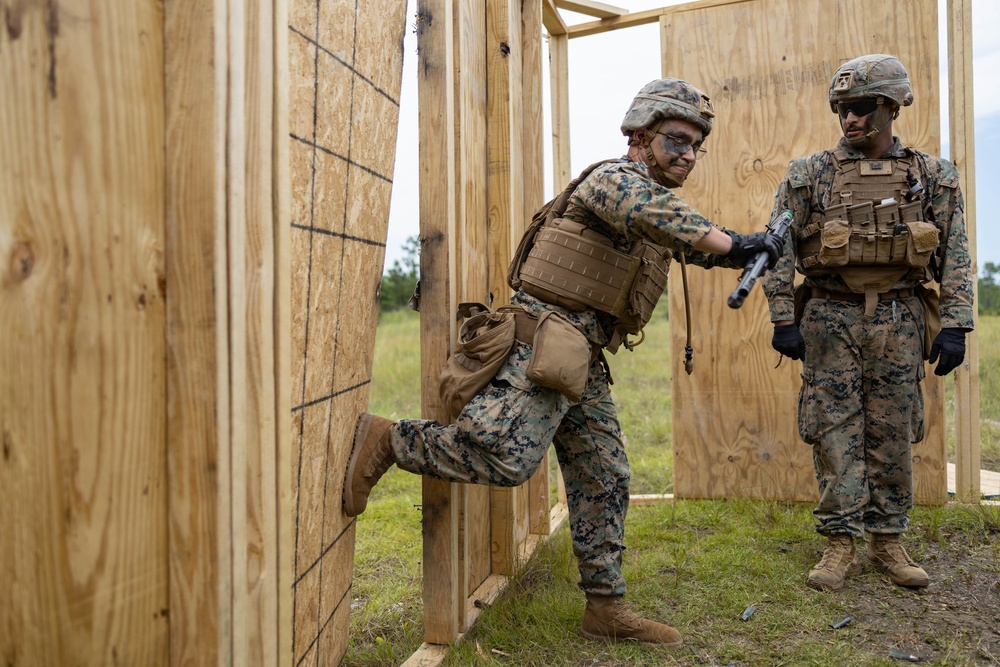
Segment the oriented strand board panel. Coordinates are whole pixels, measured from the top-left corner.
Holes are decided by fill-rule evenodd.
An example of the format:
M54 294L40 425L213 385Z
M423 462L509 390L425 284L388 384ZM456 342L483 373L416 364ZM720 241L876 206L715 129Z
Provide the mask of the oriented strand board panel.
M709 152L682 191L682 196L716 223L743 233L763 229L773 205L773 194L791 158L834 146L841 134L827 101L829 82L841 62L865 53L882 52L897 54L908 68L916 102L903 110L893 130L907 144L937 155L939 151L937 4L934 0L890 0L874 3L863 0L750 0L679 8L661 18L663 73L693 82L715 100L716 125L706 145ZM740 311L729 309L725 301L739 277L736 271L689 269L695 356L692 376L683 371L681 353L673 356L674 492L681 497L756 497L812 500L816 495L810 447L799 440L795 418L801 363L785 361L776 370L777 354L770 346L771 328L763 291L757 286ZM940 503L946 498L942 381L931 374L924 382L928 436L913 448L917 501ZM674 350L684 349L684 310L678 274L672 275L670 297Z
M347 647L355 522L341 514L341 494L356 418L367 406L393 173L402 66L406 0L339 0L335 1L291 0L289 7L289 112L291 192L291 328L292 424L294 511L293 660L295 665L335 665L342 659Z
M112 4L85 0L0 3L5 22L0 32L0 211L0 592L0 661L5 665L167 665L169 657L165 340L164 111L163 6L154 0Z

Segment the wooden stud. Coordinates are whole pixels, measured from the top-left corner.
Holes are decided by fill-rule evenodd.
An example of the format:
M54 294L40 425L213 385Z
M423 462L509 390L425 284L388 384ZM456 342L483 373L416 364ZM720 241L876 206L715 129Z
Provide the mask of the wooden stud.
M490 0L487 4L487 89L489 160L488 232L489 236L489 290L497 305L507 302L510 289L506 283L506 271L517 241L512 232L513 220L523 213L522 103L520 83L522 77L521 0ZM491 487L492 572L511 575L516 565L517 546L527 534L527 512L525 503L523 514L518 508L525 501L517 496L524 493L523 489Z
M591 0L555 0L555 3L559 8L599 18L611 18L629 14L628 10Z
M542 0L543 12L543 23L546 30L550 35L565 35L567 31L567 27L562 18L557 8L554 0Z
M553 191L558 194L572 180L571 167L568 75L568 38L564 35L549 35L551 125L553 165Z
M973 87L972 0L947 0L950 137L951 160L960 170L960 181L965 203L965 220L972 263L973 285L976 295L973 312L977 328L966 336L967 344L966 359L955 371L955 425L956 495L962 502L979 502L981 494L980 477L981 460L980 449L980 391L978 328L978 268L976 246L976 228Z
M419 0L417 7L419 124L421 261L420 265L422 390L421 409L424 418L448 419L438 393L437 379L449 352L453 321L448 244L456 232L455 103L454 18L451 0ZM461 486L423 477L423 508L424 620L425 642L448 643L457 636L464 611L464 599L459 581L459 521L463 503Z
M451 281L451 300L448 306L452 328L459 324L454 315L460 302L489 303L487 203L488 182L487 161L486 57L486 4L481 0L458 0L455 4L455 127L455 190L457 217L449 241ZM490 516L490 489L481 485L460 485L454 491L461 496L459 555L459 590L456 597L461 601L459 631L464 631L468 623L464 603L470 591L478 587L490 574L490 522L469 518ZM453 330L452 339L458 334Z

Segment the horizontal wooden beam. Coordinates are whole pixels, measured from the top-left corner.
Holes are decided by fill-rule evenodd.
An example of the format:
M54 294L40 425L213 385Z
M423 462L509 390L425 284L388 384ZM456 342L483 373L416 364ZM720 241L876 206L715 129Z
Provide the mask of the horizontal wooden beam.
M629 14L628 10L609 5L591 0L555 0L558 8L600 18L610 18Z
M559 14L558 9L554 0L543 0L543 24L548 35L565 35L568 29L567 26Z
M572 38L580 37L657 22L661 16L665 13L664 9L656 9L641 12L631 13L625 15L569 26L567 30L567 37Z
M674 13L747 2L753 0L700 0L662 8L609 17L590 22L569 26L567 33L569 38L581 37L656 22L661 16ZM562 0L556 0L557 5L562 7Z

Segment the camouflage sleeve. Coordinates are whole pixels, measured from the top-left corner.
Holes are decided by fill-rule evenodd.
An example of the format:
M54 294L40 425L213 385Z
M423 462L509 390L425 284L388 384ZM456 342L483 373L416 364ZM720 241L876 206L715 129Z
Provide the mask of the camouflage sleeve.
M954 327L972 330L974 326L973 293L974 277L972 272L968 238L964 217L964 202L959 183L959 171L950 161L922 154L925 159L925 171L929 184L931 205L936 223L941 231L943 261L940 267L940 304L941 324L943 328Z
M810 177L809 158L796 158L789 163L788 169L774 196L774 204L771 215L772 219L786 209L792 212L794 220L788 231L782 257L775 268L765 274L762 280L762 287L768 299L771 321L793 320L794 316L794 304L793 295L795 275L794 249L797 230L807 223L811 212L810 196L811 182Z
M687 254L693 253L693 244L709 233L712 224L671 190L656 183L641 164L632 162L619 162L600 167L579 185L571 198L570 207L578 207L591 212L611 227L621 241L644 238L656 244Z

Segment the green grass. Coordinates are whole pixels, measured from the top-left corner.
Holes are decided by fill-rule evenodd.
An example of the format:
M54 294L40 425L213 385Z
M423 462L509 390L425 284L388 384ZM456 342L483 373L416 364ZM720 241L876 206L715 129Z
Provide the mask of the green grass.
M589 665L836 665L842 667L901 664L887 657L890 648L914 648L937 657L930 664L961 666L998 663L997 644L982 639L992 631L976 626L975 612L995 616L1000 589L1000 508L951 506L914 509L906 547L932 570L932 593L920 594L897 589L878 574L864 574L838 594L817 593L802 582L824 545L814 531L810 505L774 501L683 501L630 509L626 535L625 574L630 584L629 601L644 613L677 626L685 634L685 648L673 650L634 644L610 645L582 640L576 633L584 610L567 530L563 527L542 547L465 637L452 647L445 665ZM420 478L393 468L380 483L358 524L350 642L343 664L370 667L402 664L422 642ZM646 341L632 353L622 352L611 358L613 385L633 469L633 494L672 492L668 322L657 317L648 327ZM400 310L382 317L377 333L370 409L391 418L419 416L419 323L417 314ZM980 318L980 364L983 462L1000 463L1000 317ZM847 615L855 620L846 628L834 631L828 625ZM748 622L739 621L740 614L751 603L758 610Z

